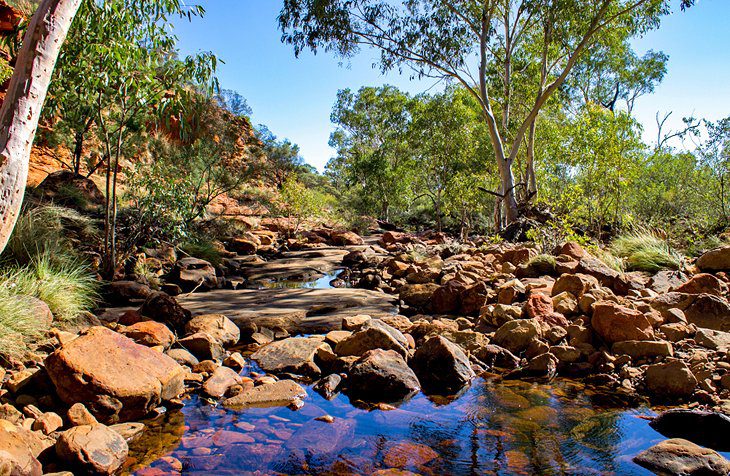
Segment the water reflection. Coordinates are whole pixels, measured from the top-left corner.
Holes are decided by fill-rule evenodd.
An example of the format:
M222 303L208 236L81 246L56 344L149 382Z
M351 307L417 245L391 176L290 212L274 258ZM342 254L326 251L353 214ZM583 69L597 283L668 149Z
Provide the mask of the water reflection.
M315 279L304 281L300 280L271 280L258 282L259 288L270 289L329 289L333 288L332 282L336 280L344 270L340 269L325 273L322 277ZM343 282L341 287L345 287L346 283Z
M233 410L207 405L193 395L181 412L154 423L145 438L131 445L135 463L129 470L141 475L170 474L410 474L403 471L424 475L465 474L535 474L558 475L613 474L652 474L630 462L632 456L662 439L641 417L651 414L645 407L627 408L628 403L619 396L585 388L576 382L560 380L549 385L486 378L477 380L460 398L448 403L432 400L421 394L391 411L357 409L343 394L328 402L309 388L306 403L299 411L280 408ZM323 415L335 416L334 424L314 419Z

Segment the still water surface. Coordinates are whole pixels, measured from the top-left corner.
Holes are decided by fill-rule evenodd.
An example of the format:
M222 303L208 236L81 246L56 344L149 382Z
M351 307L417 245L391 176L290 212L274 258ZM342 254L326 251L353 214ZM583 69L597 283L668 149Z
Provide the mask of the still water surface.
M664 439L649 426L646 418L654 413L648 407L631 403L614 393L588 388L577 382L559 379L548 384L507 380L487 376L476 380L460 396L449 399L428 397L418 394L394 410L370 410L356 407L345 394L328 401L307 386L308 395L302 408L296 411L285 407L233 410L213 405L194 395L186 403L183 409L149 422L146 435L130 445L132 457L126 471L139 475L205 474L214 475L327 474L396 475L514 475L589 475L594 474L639 475L652 474L630 461L635 454ZM276 283L283 287L328 287L336 272L314 281ZM315 419L327 415L334 417L334 422L329 423ZM259 369L247 368L243 374Z

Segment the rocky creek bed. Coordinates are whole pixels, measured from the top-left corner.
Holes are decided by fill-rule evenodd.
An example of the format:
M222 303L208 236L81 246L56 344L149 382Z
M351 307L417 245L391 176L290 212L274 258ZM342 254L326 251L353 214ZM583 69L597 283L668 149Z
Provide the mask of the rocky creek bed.
M268 230L229 242L231 251L221 267L193 258L148 249L140 259L161 264L162 292L153 291L137 278L111 284L106 299L119 305L53 332L28 358L0 370L0 474L141 474L362 474L366 475L461 474L729 474L730 304L727 300L730 248L710 251L685 273L664 271L652 276L617 273L573 243L562 244L548 259L529 245L454 244L441 235L418 236L389 232L365 241L350 232L320 231L300 240L282 241ZM301 251L275 252L277 246Z

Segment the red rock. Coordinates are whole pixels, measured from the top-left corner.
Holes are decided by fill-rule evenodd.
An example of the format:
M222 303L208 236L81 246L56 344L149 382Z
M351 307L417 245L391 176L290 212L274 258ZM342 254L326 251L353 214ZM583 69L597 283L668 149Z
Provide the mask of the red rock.
M394 468L418 467L426 464L439 457L438 453L428 446L421 444L406 442L401 442L392 445L385 454L384 463L388 466Z
M480 282L464 290L461 295L461 305L460 312L465 315L472 316L477 316L482 308L488 301L490 294L490 290L484 282Z
M642 312L619 305L611 302L604 301L594 304L594 310L591 324L596 334L600 337L608 344L630 340L654 340L654 334L651 322Z
M333 231L330 236L333 243L338 246L361 245L364 243L363 239L357 234L351 231Z
M540 293L532 293L528 298L525 306L524 311L528 318L534 318L543 315L547 315L554 312L552 299L547 295Z
M701 273L693 276L690 280L675 288L672 291L689 294L701 294L706 293L721 296L727 291L727 285L713 275L705 273Z
M598 280L595 277L583 274L578 273L574 274L564 274L559 277L554 284L552 290L552 295L554 296L564 292L568 292L577 298L579 298L591 290L599 286Z
M587 255L586 251L576 242L565 242L554 250L554 255L565 255L575 259L579 260Z
M127 327L120 332L138 343L149 347L162 346L166 349L170 347L175 342L175 336L165 324L160 323L153 321L142 321Z
M168 356L141 345L122 335L102 327L93 327L84 334L49 355L45 362L46 369L59 397L67 404L82 403L102 422L114 422L141 419L162 402L175 398L184 391L184 369Z

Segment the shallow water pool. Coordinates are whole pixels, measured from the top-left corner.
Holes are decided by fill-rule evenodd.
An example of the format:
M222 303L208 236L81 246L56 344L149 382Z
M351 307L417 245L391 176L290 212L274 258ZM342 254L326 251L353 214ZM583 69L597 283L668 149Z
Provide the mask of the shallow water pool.
M394 410L366 410L353 405L345 394L328 401L309 388L304 406L297 411L285 407L233 410L207 404L194 395L181 410L152 422L145 436L131 445L133 459L128 469L135 474L414 474L431 475L522 474L614 474L629 475L652 474L630 461L635 454L665 438L649 427L646 417L653 413L644 406L632 407L619 396L598 391L568 380L558 380L548 384L479 378L459 397L450 400L417 395ZM315 420L325 414L335 418L332 423Z

